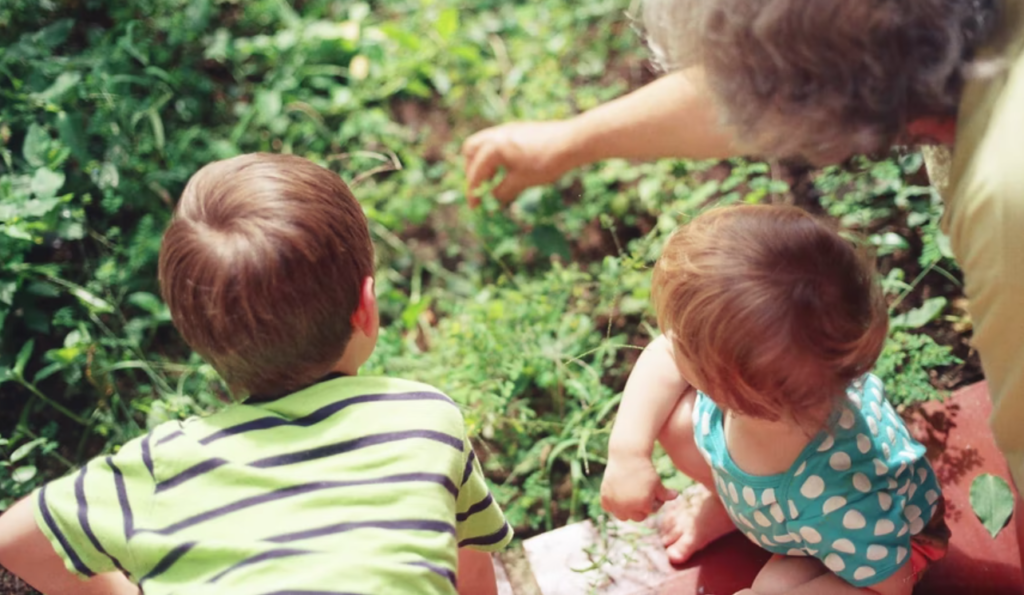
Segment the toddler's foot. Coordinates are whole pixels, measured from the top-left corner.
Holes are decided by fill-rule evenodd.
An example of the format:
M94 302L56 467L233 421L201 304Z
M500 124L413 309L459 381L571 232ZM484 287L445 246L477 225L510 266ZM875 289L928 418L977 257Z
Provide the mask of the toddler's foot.
M736 528L717 495L698 484L686 490L677 498L664 506L659 519L659 533L671 563L678 565L684 563L697 552L719 538L737 529Z

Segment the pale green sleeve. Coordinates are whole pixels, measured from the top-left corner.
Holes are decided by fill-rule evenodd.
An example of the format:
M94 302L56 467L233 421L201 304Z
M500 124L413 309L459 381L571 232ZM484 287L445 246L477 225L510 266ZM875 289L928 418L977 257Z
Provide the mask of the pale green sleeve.
M87 578L105 572L120 571L132 576L134 564L129 545L141 513L148 510L155 487L149 450L151 437L147 436L128 442L114 455L96 458L73 474L47 484L32 496L37 524L70 571Z
M493 497L486 483L478 460L468 439L466 439L464 450L466 454L463 475L457 503L457 536L460 547L468 547L484 551L497 551L506 547L513 537L513 531L507 523L502 511Z

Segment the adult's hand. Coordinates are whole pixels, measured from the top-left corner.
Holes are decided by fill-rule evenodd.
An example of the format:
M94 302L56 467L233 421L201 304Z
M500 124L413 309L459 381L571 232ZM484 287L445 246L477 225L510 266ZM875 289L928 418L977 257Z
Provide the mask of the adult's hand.
M503 203L509 203L527 188L554 182L576 165L572 159L571 142L573 127L571 121L550 121L546 122L515 122L486 129L471 136L463 144L462 153L465 158L470 201L471 207L479 203L478 191L481 185L494 178L500 168L505 169L505 177L493 191L494 196Z
M636 91L573 118L561 121L512 123L484 130L470 137L462 147L466 162L471 205L478 203L477 191L481 185L492 178L502 166L506 171L506 178L494 189L494 195L505 204L529 187L553 182L573 168L607 158L646 159L673 157L696 159L723 158L739 154L731 135L720 127L712 98L705 87L703 73L697 69L672 73Z

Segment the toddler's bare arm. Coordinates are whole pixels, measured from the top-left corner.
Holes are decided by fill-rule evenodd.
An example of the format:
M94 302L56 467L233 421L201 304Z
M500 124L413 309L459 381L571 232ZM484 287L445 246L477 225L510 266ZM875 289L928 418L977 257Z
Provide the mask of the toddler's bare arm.
M668 337L662 336L655 339L642 353L628 379L609 443L609 461L602 484L602 506L618 519L639 521L658 508L659 503L675 498L676 494L663 486L651 460L655 440L689 386L676 364Z

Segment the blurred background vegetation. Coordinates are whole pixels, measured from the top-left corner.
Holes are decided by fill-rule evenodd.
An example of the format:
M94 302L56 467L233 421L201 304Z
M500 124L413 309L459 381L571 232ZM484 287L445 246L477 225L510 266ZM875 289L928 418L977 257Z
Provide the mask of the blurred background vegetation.
M979 378L980 370L969 346L958 273L938 226L942 203L927 184L920 155L909 150L815 172L755 161L631 163L613 160L584 168L551 187L527 191L508 212L489 202L474 212L466 207L459 143L473 131L502 120L567 118L652 80L641 39L626 16L629 0L396 0L365 2L346 0L0 0L0 511L42 483L164 421L212 411L224 390L215 373L182 344L158 295L155 264L162 231L187 177L208 161L252 151L295 152L329 167L352 183L369 217L378 252L378 284L385 327L379 348L365 372L403 376L435 384L462 404L496 494L521 537L599 513L598 490L610 426L629 366L656 331L649 303L649 269L669 231L704 207L737 201L794 203L839 217L847 229L875 244L894 319L891 339L878 369L898 405L910 405ZM659 456L670 485L685 484Z

